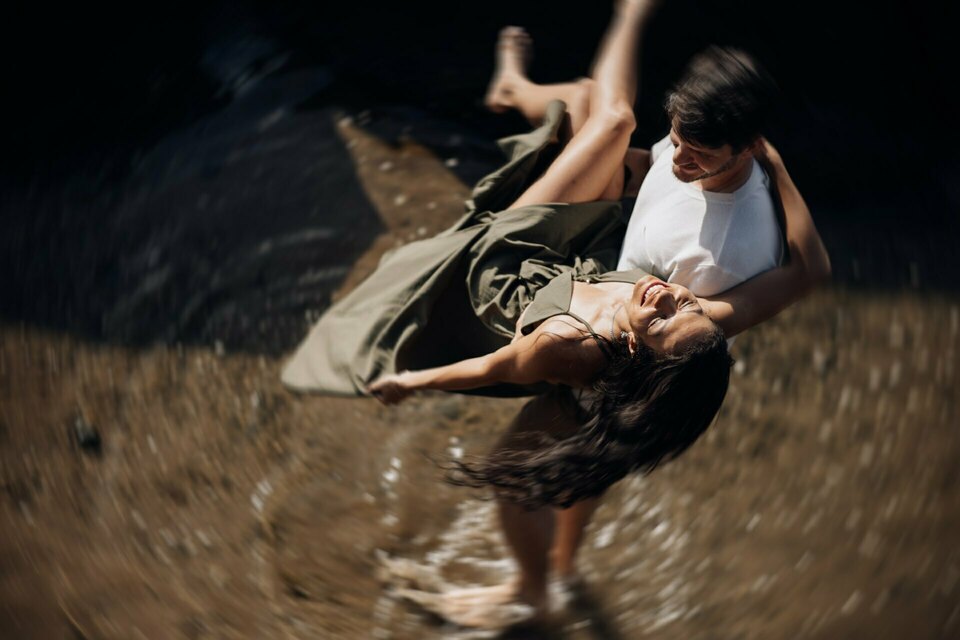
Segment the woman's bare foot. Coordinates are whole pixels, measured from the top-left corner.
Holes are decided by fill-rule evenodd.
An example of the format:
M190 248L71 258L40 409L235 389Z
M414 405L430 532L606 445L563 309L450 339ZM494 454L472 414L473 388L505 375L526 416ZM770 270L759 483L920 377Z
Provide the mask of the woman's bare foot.
M384 552L377 552L379 563L378 578L390 587L392 595L414 602L424 609L446 620L465 627L488 629L502 629L514 625L542 620L546 614L548 599L544 588L539 594L533 590L522 588L518 577L500 585L484 587L458 587L446 581L440 574L437 568L402 558L392 558Z
M534 599L524 596L515 580L504 584L495 586L449 589L438 593L409 589L398 589L396 595L414 602L422 607L446 620L465 627L484 629L503 629L517 624L535 622L544 618L547 610L546 594Z
M526 72L532 50L532 39L522 27L508 26L500 31L496 49L496 61L493 76L484 101L487 108L496 113L502 113L514 106L513 95L520 83L527 82Z

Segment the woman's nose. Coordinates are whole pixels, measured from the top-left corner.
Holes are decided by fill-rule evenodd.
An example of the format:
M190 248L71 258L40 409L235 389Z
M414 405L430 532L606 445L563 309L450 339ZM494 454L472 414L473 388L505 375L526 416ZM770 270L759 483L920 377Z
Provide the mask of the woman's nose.
M675 298L672 292L668 291L664 291L655 301L655 306L660 313L671 313L675 312L677 305Z

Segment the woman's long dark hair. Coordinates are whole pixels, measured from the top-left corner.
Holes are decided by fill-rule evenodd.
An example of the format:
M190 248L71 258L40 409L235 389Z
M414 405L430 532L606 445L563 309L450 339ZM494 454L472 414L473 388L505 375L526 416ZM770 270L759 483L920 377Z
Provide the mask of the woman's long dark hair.
M486 458L470 462L454 461L448 468L447 480L454 484L476 488L491 487L499 498L534 508L548 505L567 507L578 501L601 494L611 485L632 472L650 473L659 463L678 457L707 429L720 407L727 391L732 360L722 331L718 328L675 355L658 353L641 344L632 355L624 341L606 343L610 363L594 385L597 398L589 413L590 417L573 436L555 441L541 433L542 444L533 450L499 449Z

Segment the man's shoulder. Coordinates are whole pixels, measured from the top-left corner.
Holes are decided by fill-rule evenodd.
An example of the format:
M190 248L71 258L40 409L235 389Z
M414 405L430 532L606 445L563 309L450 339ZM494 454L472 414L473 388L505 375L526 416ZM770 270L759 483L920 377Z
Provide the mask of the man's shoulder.
M757 220L776 221L776 208L773 194L767 176L759 165L755 165L753 174L744 186L739 189L732 205L734 213L742 217Z
M657 162L663 152L669 149L672 149L673 145L669 137L669 133L651 146L651 163Z

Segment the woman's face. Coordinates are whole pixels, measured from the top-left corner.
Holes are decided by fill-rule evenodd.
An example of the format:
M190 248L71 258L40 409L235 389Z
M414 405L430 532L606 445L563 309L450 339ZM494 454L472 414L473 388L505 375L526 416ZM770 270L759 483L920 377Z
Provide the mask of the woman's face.
M682 286L665 282L652 276L646 276L637 282L632 295L626 307L634 339L659 352L673 353L715 330L716 325L707 317L696 296L688 289Z

